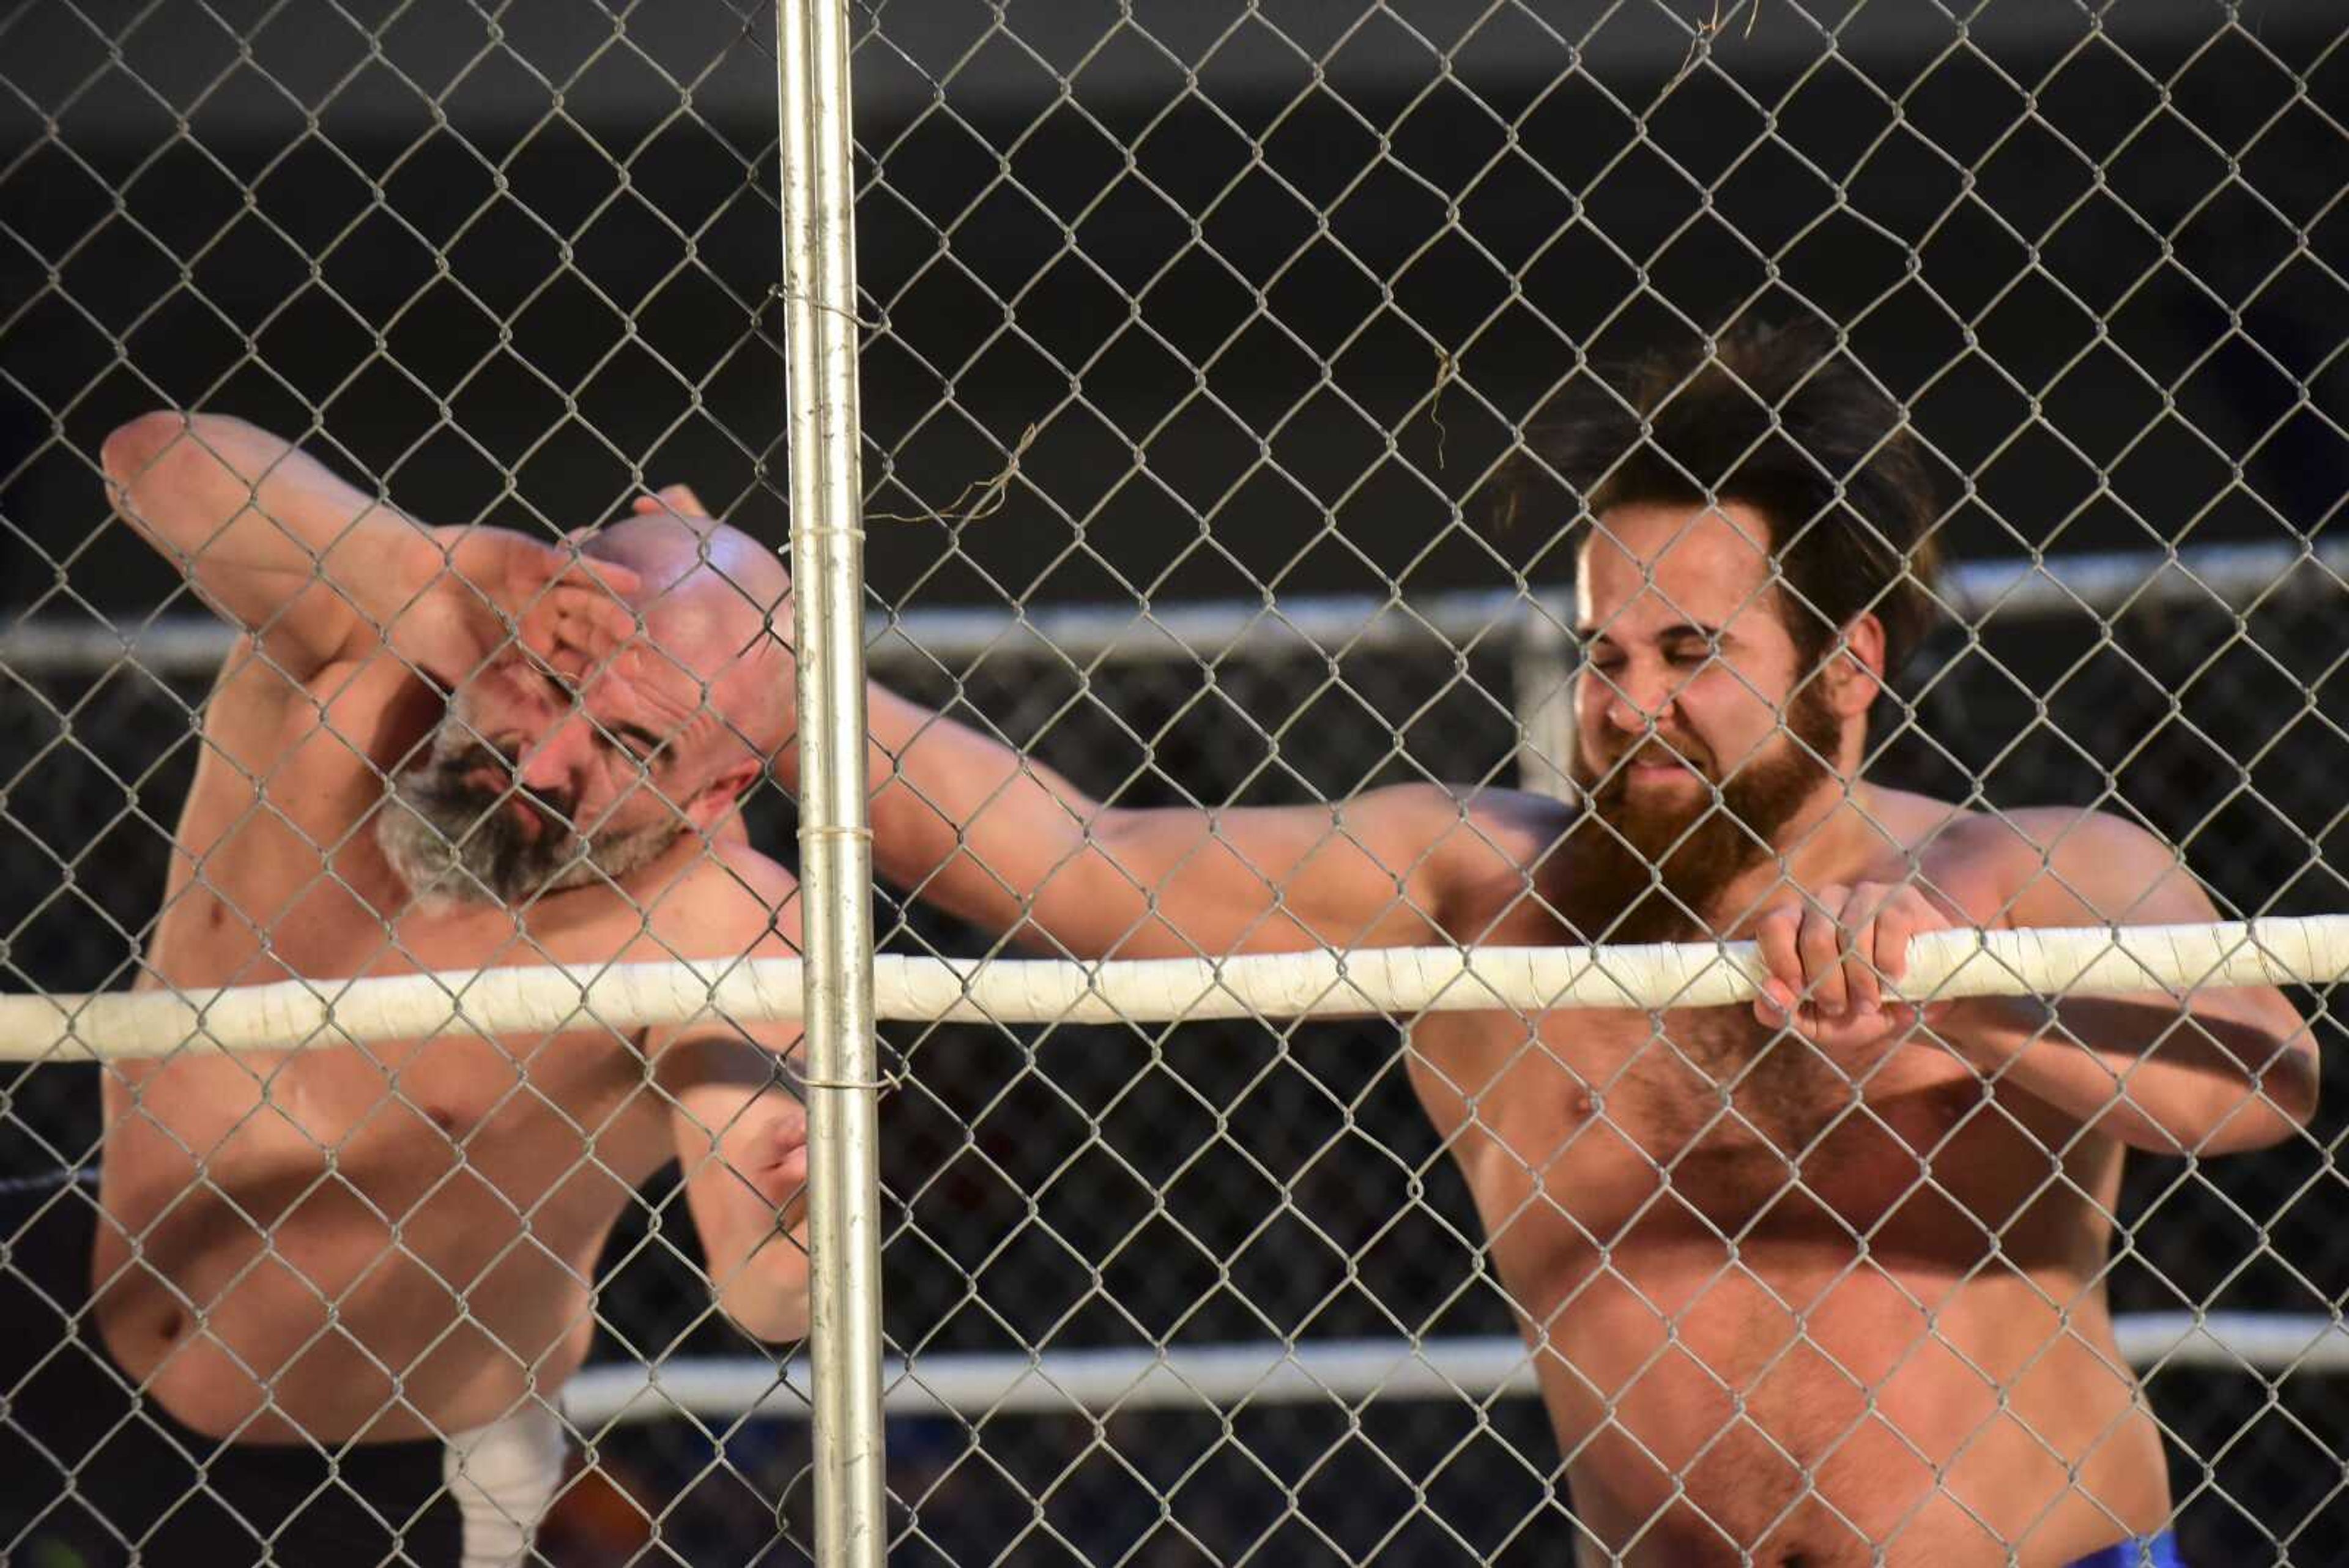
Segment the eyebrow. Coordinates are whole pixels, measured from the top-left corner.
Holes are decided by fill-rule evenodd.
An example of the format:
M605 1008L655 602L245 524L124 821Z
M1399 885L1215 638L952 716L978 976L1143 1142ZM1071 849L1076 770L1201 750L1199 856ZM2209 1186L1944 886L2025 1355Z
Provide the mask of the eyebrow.
M1656 640L1661 642L1693 638L1723 643L1733 643L1738 640L1736 635L1723 628L1714 628L1693 622L1682 622L1664 628L1657 634ZM1577 627L1573 634L1584 642L1613 640L1610 629Z
M660 752L667 743L666 740L643 724L629 721L607 721L585 714L599 730L614 737L635 742L644 748L647 758ZM551 670L540 666L539 672L561 702L576 705L585 715L584 693Z
M637 742L645 748L648 755L658 753L666 743L665 740L643 725L630 722L598 722L603 729L618 737Z

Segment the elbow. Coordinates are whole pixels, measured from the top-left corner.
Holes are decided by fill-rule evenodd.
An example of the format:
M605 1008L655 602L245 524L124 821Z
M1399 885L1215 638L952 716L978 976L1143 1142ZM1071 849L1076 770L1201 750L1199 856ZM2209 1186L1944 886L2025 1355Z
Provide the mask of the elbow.
M2272 1063L2252 1079L2254 1090L2286 1125L2279 1131L2277 1142L2293 1131L2305 1129L2313 1119L2321 1097L2321 1068L2317 1054L2303 1033L2300 1042L2282 1042Z
M2281 1043L2275 1055L2225 1096L2224 1104L2208 1106L2198 1136L2179 1138L2179 1151L2204 1157L2251 1152L2282 1144L2311 1125L2318 1104L2318 1064L2313 1052L2288 1043Z
M109 500L117 514L153 545L178 562L203 542L201 537L188 537L186 496L198 493L208 475L195 464L202 462L217 471L221 466L200 439L204 421L175 410L160 410L136 418L113 431L101 444L100 456Z
M192 428L191 417L172 410L160 410L140 416L111 431L101 445L100 459L107 478L118 493L126 493L187 436Z

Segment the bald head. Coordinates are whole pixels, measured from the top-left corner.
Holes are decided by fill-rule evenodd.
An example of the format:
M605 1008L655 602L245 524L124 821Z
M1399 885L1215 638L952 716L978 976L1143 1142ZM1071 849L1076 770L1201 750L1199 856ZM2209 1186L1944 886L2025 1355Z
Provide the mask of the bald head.
M776 554L722 521L669 512L631 516L599 531L581 543L582 555L630 568L642 585L628 599L645 619L647 639L658 651L703 680L715 711L758 750L771 750L782 741L790 706L785 684L792 678L783 641L789 635L789 576Z

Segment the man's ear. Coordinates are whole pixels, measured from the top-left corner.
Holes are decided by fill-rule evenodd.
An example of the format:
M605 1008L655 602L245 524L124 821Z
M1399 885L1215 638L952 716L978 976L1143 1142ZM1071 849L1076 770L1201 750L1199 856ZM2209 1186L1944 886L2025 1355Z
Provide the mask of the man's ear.
M747 756L719 772L688 803L685 814L697 829L705 832L731 813L740 796L764 772L761 759Z
M1886 643L1884 627L1872 611L1856 618L1845 627L1820 678L1835 711L1847 717L1864 715L1883 689Z

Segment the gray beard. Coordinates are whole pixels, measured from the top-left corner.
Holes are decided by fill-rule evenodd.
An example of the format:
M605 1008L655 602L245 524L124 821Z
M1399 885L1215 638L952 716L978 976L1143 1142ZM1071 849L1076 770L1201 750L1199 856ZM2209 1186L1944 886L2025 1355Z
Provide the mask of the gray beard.
M374 816L373 834L389 866L419 904L516 907L547 894L606 881L616 882L663 855L686 830L679 821L658 822L627 833L582 836L570 824L571 812L560 798L545 803L517 786L493 791L465 781L464 774L497 757L459 728L446 723L436 732L431 757L389 780L389 795ZM526 835L507 808L517 798L536 815L539 832Z

